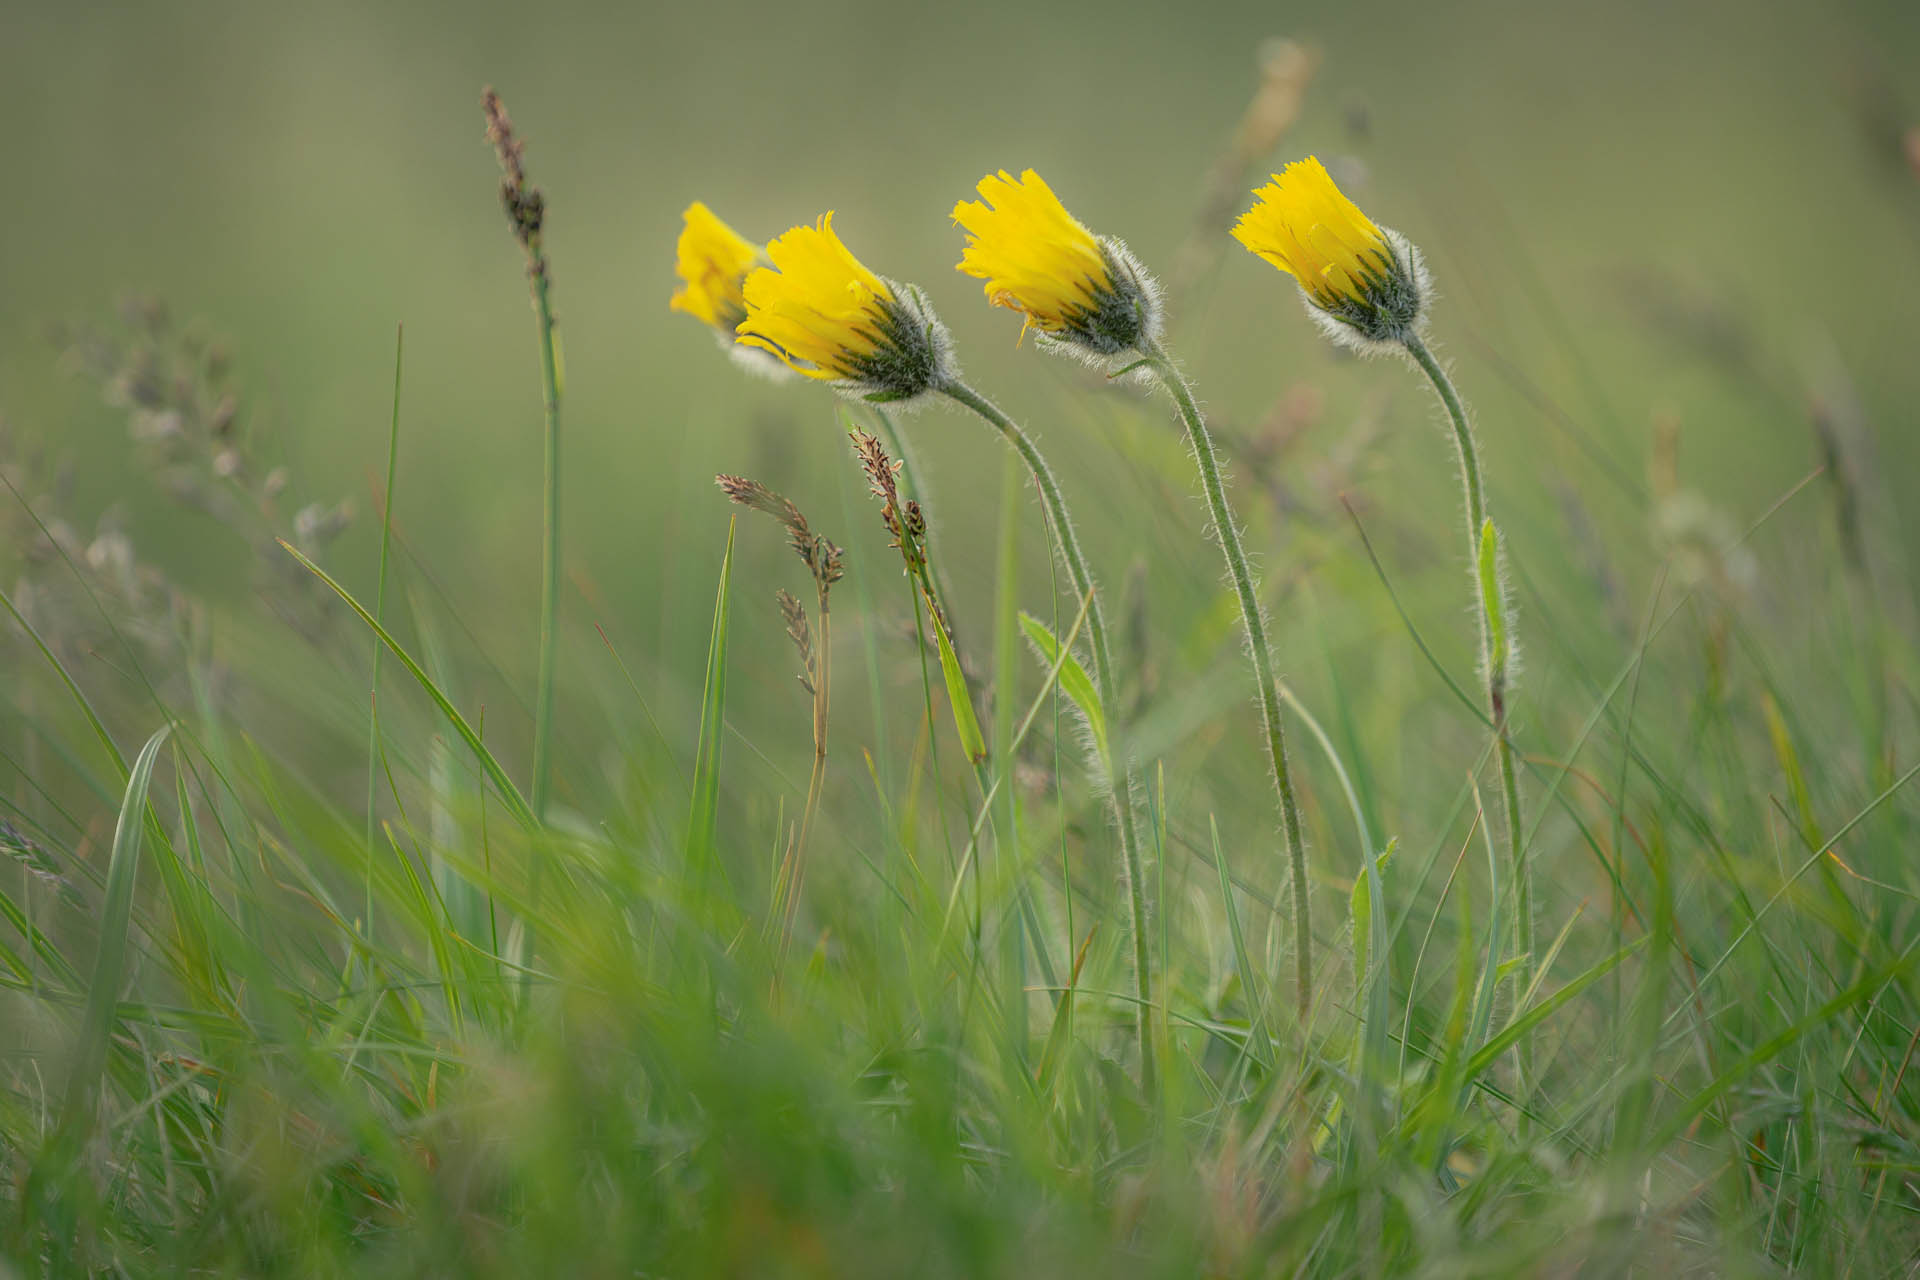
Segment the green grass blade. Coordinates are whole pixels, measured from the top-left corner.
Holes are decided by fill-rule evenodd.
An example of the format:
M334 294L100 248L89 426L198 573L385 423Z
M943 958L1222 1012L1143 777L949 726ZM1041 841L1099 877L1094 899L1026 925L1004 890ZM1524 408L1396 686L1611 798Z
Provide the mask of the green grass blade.
M91 1131L110 1039L118 1011L118 995L125 975L133 902L150 784L157 755L173 726L165 725L149 738L134 762L124 794L112 842L100 928L100 943L89 987L61 1122L63 1131L74 1141Z
M338 596L386 645L426 692L479 761L513 816L529 829L535 829L538 824L529 805L505 771L464 718L428 676L424 669L344 587L284 539L280 545Z
M1220 841L1216 818L1209 813L1209 827L1213 857L1218 876L1239 978L1249 1012L1250 1050L1258 1062L1269 1063L1272 1059L1270 1039L1265 1022L1265 996L1257 984L1257 974L1247 948L1231 877Z
M1872 971L1768 1039L1720 1073L1707 1087L1697 1092L1656 1134L1651 1144L1656 1150L1679 1138L1705 1110L1747 1078L1753 1071L1774 1059L1809 1033L1829 1025L1836 1016L1857 1004L1871 999L1882 987L1914 970L1920 947L1920 938L1915 938L1896 959Z
M730 623L730 591L736 522L731 519L717 589L702 699L702 711L685 848L687 867L702 874L715 854L721 746L725 733L724 719L726 678L726 660Z
M5 590L0 589L0 602L26 634L41 655L53 669L87 721L95 736L102 744L122 775L127 771L126 761L86 695L40 634L22 613Z
M972 704L971 698L961 666L940 617L936 616L931 619L931 629L935 634L944 682L962 748L971 764L981 764L987 757L986 744Z
M1511 1021L1496 1035L1481 1046L1467 1062L1464 1075L1469 1081L1485 1070L1502 1054L1560 1009L1572 1001L1624 960L1647 945L1648 938L1643 936L1617 950L1574 978L1548 998Z
M384 625L392 534L392 508L396 473L402 382L404 328L396 326L394 380L385 483L381 495L381 531L374 616L377 623ZM365 890L365 935L371 941L374 927L373 865L375 848L376 803L380 748L379 689L381 661L385 647L377 638L373 649L369 702L367 793L365 823L365 843L367 862Z
M1031 615L1022 611L1019 621L1029 640L1049 666L1059 666L1059 685L1086 718L1101 759L1111 765L1105 710L1091 677L1070 650L1064 651L1048 626Z

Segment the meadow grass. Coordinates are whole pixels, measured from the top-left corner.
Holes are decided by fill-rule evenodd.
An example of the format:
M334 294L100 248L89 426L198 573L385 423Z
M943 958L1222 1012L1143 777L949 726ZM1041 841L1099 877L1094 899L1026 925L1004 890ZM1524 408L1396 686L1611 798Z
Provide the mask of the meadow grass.
M548 508L538 676L500 680L466 623L487 601L448 598L395 532L432 468L410 454L399 369L375 575L333 563L325 505L289 514L269 459L237 458L220 376L183 332L142 311L98 344L100 381L151 456L156 489L190 497L248 547L258 581L246 605L212 613L109 529L78 535L33 454L3 459L11 564L0 880L0 1268L10 1275L1142 1275L1903 1274L1920 1254L1920 969L1910 580L1861 514L1885 500L1830 432L1831 460L1756 509L1723 515L1662 470L1631 512L1656 554L1606 543L1569 496L1561 524L1515 516L1507 569L1530 669L1512 716L1539 953L1518 952L1499 763L1456 599L1466 560L1428 513L1352 498L1305 510L1272 502L1272 441L1221 428L1285 655L1284 677L1319 924L1313 997L1302 1017L1281 963L1294 945L1255 708L1231 628L1240 603L1199 536L1154 573L1197 588L1105 594L1115 637L1111 687L1076 658L1097 601L1030 547L1043 517L1016 467L995 495L957 494L917 467L892 502L929 502L903 564L852 539L830 632L820 585L814 636L838 665L776 714L743 704L739 676L782 651L772 527L715 509L710 538L635 547L711 580L704 665L668 679L558 607L558 512ZM1193 492L1172 415L1126 388L1070 385L1048 411L1091 416L1137 474L1130 503ZM1110 724L1139 763L1145 933L1119 877L1119 845L1076 741ZM831 404L807 410L854 496L809 512L824 527L881 526ZM894 421L851 408L900 452L937 414ZM1444 450L1411 399L1396 449ZM543 295L537 370L553 407L559 383ZM984 606L943 581L963 561L989 581ZM1144 1010L1132 981L1143 946L1156 976Z

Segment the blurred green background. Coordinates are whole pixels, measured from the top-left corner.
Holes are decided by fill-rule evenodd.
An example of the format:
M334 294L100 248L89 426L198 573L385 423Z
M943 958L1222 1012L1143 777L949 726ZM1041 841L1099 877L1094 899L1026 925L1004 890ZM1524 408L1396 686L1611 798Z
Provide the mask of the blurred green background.
M680 209L697 197L756 237L835 208L841 234L878 271L928 286L976 383L1034 425L1063 473L1110 582L1141 556L1166 617L1203 609L1214 587L1167 414L1083 396L1080 371L1016 346L1017 323L953 270L960 243L946 213L989 168L1037 166L1081 218L1165 272L1192 228L1208 174L1256 85L1260 42L1292 36L1324 55L1299 121L1272 161L1316 151L1341 163L1362 206L1424 247L1440 288L1435 330L1479 412L1494 492L1519 548L1568 544L1570 521L1595 524L1630 589L1654 564L1645 464L1657 417L1682 426L1681 478L1744 524L1819 461L1804 406L1841 369L1876 433L1883 478L1913 474L1920 193L1900 132L1920 116L1920 10L1910 3L977 5L19 4L0 17L0 102L8 177L0 245L0 406L16 434L79 457L77 511L125 502L141 555L213 597L245 588L237 547L128 480L123 418L58 369L46 324L104 315L123 292L151 293L230 341L251 433L270 437L309 496L354 494L364 514L384 453L395 324L407 332L397 529L522 695L531 682L539 507L539 381L521 258L503 220L477 102L484 83L501 89L545 194L566 365L567 603L575 663L595 657L594 620L675 699L697 685L726 510L710 477L741 470L789 494L868 564L887 555L820 390L743 378L697 325L666 310ZM1430 540L1455 519L1449 455L1416 380L1340 361L1303 321L1286 280L1230 245L1172 318L1172 337L1218 421L1243 441L1290 389L1312 388L1313 432L1286 457L1303 512L1353 551L1334 497L1349 488ZM936 527L965 609L985 610L999 455L977 424L937 408L908 421L941 497ZM1451 568L1431 547L1394 567L1439 569L1419 617L1464 657ZM742 680L800 726L776 627L768 625ZM742 541L755 601L793 569L767 529ZM363 518L334 558L349 583L368 586L378 528ZM1301 535L1245 496L1276 575ZM1165 417L1162 467L1140 462Z
M267 1275L326 1274L311 1258L536 1275L698 1271L742 1242L895 1241L913 1254L1006 1258L1007 1274L1134 1271L1110 1259L1159 1233L1128 1205L1163 1197L1167 1275L1191 1237L1295 1231L1339 1275L1384 1269L1342 1259L1422 1253L1430 1274L1500 1274L1480 1247L1518 1229L1539 1256L1587 1242L1631 1248L1621 1206L1673 1204L1672 1244L1910 1262L1913 1188L1912 793L1894 797L1919 744L1920 3L0 4L0 467L86 566L67 567L0 492L0 572L125 750L178 716L169 765L191 836L225 839L205 903L239 906L203 990L190 949L148 922L132 992L155 1002L152 1027L119 1012L131 1105L88 1163L138 1194L110 1205L115 1245ZM1166 402L1020 344L1018 320L953 271L962 239L947 217L985 171L1032 166L1078 216L1172 277L1275 37L1317 49L1321 61L1292 128L1259 170L1320 153L1375 218L1425 252L1438 288L1432 335L1475 410L1526 657L1513 706L1541 927L1569 948L1541 972L1595 977L1653 903L1656 946L1528 1034L1547 1065L1554 1137L1498 1135L1507 1102L1440 1075L1410 1130L1375 1143L1349 1086L1349 887L1391 838L1392 981L1404 1046L1445 1034L1448 1064L1490 1030L1499 862L1465 864L1486 742L1473 685L1453 449L1414 373L1333 352L1302 315L1292 284L1227 241L1172 303L1169 334L1232 461L1234 501L1265 577L1276 660L1301 706L1294 758L1312 867L1317 1028L1297 1079L1179 1031L1193 1054L1163 1162L1138 1110L1121 1017L1059 1001L1064 1061L1045 1118L953 966L956 835L976 810L938 693L923 693L908 590L824 390L742 373L698 324L668 311L681 210L693 199L757 238L830 210L850 246L880 273L926 287L974 384L1032 427L1061 476L1119 635L1128 744L1151 781L1159 964L1170 1015L1260 1018L1284 952L1280 854L1233 604ZM351 496L359 520L316 555L361 599L372 600L397 325L405 324L405 385L387 619L523 782L529 767L540 573L542 413L525 266L500 206L479 93L499 89L543 193L566 372L564 583L553 825L517 845L444 723L394 662L369 734L368 633L250 527L245 534L167 494L167 478L49 331L96 323L115 333L117 298L160 298L230 350L239 434L292 482L268 523ZM748 514L738 526L718 816L725 894L683 841L717 576L732 510L715 472L771 485L844 546L848 577L835 590L832 743L800 930L809 978L698 922L758 919L812 759L806 700L772 598L805 583L779 532ZM0 628L0 819L34 902L63 867L94 873L109 847L117 774L64 691L10 623ZM1091 956L1071 980L1116 990L1128 965L1099 801L1062 717L1038 716L1016 760L1018 835L986 863L1049 915L1034 955ZM1036 506L979 422L939 405L910 416L950 606L979 673L989 654L1003 512L1019 517L1018 601L1045 618L1058 602ZM1 1004L0 1201L60 1167L42 1065L82 984L15 964L33 990ZM177 1201L163 1106L206 1133L206 1197ZM551 1004L478 952L438 953L480 937L557 975ZM71 954L107 954L89 892L58 907ZM442 932L395 827L469 915ZM187 590L115 593L117 546ZM719 1027L713 975L775 996ZM225 439L194 439L174 476L204 483ZM229 1069L241 1087L189 1096L182 1072ZM1463 1036L1476 933L1487 940L1471 1043ZM1839 874L1793 847L1850 834ZM1672 1128L1656 1165L1628 1112ZM1005 682L1025 700L1041 675L1023 651Z

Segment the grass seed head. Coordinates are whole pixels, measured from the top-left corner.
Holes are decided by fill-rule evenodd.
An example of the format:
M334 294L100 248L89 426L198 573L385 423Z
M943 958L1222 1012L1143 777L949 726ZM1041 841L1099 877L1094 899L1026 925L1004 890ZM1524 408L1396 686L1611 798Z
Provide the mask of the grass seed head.
M804 515L795 504L757 481L730 474L716 475L716 482L730 500L774 518L786 529L791 546L808 569L822 595L844 575L844 553L841 547L812 530Z
M528 182L524 166L524 144L516 135L511 121L497 92L490 86L483 91L482 106L486 121L486 139L494 148L503 172L501 191L502 203L517 239L532 254L536 254L544 222L544 198L540 190Z
M870 491L882 504L882 521L891 536L890 546L900 549L910 573L917 574L925 565L924 542L927 530L925 518L917 501L900 499L897 478L903 464L890 458L878 438L864 431L855 429L850 434L856 456L870 483Z
M790 593L782 589L775 594L787 633L795 646L802 664L802 671L797 678L802 686L810 695L815 693L817 664L808 617L804 605Z

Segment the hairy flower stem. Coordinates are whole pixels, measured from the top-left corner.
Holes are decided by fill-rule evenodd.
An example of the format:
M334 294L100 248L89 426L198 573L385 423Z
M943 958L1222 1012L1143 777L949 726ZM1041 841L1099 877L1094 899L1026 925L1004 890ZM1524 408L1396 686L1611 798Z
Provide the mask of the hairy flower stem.
M1481 575L1475 571L1475 613L1479 617L1489 716L1493 728L1506 822L1508 851L1514 882L1514 935L1517 962L1515 976L1517 989L1524 993L1531 985L1535 945L1531 878L1525 855L1513 751L1507 728L1506 709L1508 692L1505 659L1495 660L1494 635L1499 626L1499 597L1483 588ZM1454 433L1466 497L1469 564L1479 565L1486 512L1478 452L1464 407L1448 375L1420 338L1411 334L1404 339L1406 349L1431 382L1448 415ZM1531 1048L1524 1039L1520 1045L1522 1088L1529 1086L1532 1076Z
M1023 429L983 396L957 380L940 388L945 395L981 416L1011 444L1031 473L1050 517L1059 556L1067 570L1076 595L1088 601L1086 624L1094 660L1095 684L1109 720L1112 758L1095 762L1105 774L1121 845L1124 886L1130 915L1136 996L1136 1028L1140 1043L1142 1087L1151 1095L1155 1077L1151 1021L1152 999L1151 962L1143 870L1133 811L1134 771L1117 717L1121 706L1113 673L1103 609L1058 483L1039 450Z
M1146 351L1148 366L1179 409L1205 490L1212 523L1235 587L1250 652L1255 669L1271 766L1279 800L1289 862L1295 935L1295 974L1297 1010L1303 1029L1310 1014L1313 985L1308 873L1296 797L1288 763L1278 690L1257 585L1230 508L1211 436L1188 384L1163 349L1156 346Z

